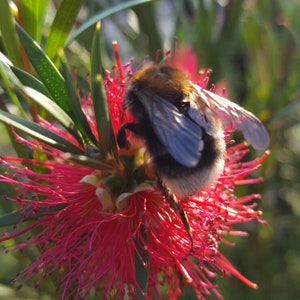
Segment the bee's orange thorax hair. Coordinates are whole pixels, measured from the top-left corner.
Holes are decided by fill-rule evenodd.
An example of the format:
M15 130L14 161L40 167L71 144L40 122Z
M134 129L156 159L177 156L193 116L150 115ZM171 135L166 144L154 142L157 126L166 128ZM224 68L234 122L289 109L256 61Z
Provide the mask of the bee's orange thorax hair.
M130 85L134 85L141 89L152 93L154 92L161 97L171 102L180 100L190 93L192 89L192 85L186 73L168 66L155 66L152 65L145 68L143 68L137 71L130 80ZM175 99L179 97L180 95L181 99Z

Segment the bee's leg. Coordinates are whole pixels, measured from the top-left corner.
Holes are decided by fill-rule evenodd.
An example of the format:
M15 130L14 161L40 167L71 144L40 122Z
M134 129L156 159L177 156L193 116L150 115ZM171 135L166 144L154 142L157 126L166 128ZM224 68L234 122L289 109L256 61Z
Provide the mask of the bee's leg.
M138 130L137 125L136 123L124 123L120 128L117 134L117 141L118 145L121 149L125 148L128 149L130 145L129 144L126 137L126 133L125 130L129 130L136 134L138 134Z
M188 234L190 241L191 246L191 250L189 251L193 252L193 240L191 232L191 228L189 223L188 218L185 212L180 205L178 200L176 196L170 192L170 190L165 186L163 182L159 176L157 176L157 180L158 186L168 202L170 206L174 211L180 218Z

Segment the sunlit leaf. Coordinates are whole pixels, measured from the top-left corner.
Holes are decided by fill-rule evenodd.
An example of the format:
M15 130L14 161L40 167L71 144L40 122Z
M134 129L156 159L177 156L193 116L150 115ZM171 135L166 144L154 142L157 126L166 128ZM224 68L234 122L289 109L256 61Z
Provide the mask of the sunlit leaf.
M75 123L73 121L55 102L39 92L29 87L23 86L25 87L22 87L20 91L21 91L28 96L42 107L48 112L62 125L76 138L79 143L83 145L83 142L80 134L76 127Z
M40 79L47 89L54 100L63 110L69 114L70 108L67 103L67 94L65 88L64 80L62 76L58 70L52 62L46 55L37 43L18 25L16 25L16 28L23 47L30 61L38 75Z
M76 154L83 154L83 151L67 140L62 137L43 127L37 124L27 120L21 118L17 116L0 110L0 120L6 124L10 125L20 130L34 138L51 146L59 150L66 152L70 152Z
M81 108L79 96L78 98L75 88L73 84L72 77L65 62L62 59L61 63L62 69L61 71L65 80L65 86L67 94L67 101L68 105L70 108L70 114L75 123L77 128L81 133L87 145L91 143L96 144L97 142L95 137Z
M8 3L10 1L6 0L1 0L0 3L0 10L1 14L0 21L1 41L3 42L4 47L6 51L6 54L13 63L13 64L17 66L21 66L21 62L19 50L18 45L17 34L16 36L14 20L11 11L11 9Z
M6 91L10 99L15 105L18 109L19 114L23 117L27 117L14 90L12 86L16 85L17 86L19 85L19 81L18 79L12 71L10 67L11 62L1 53L0 54L0 77L2 80L2 86ZM0 104L3 105L3 103Z
M21 69L11 66L11 69L13 72L23 85L30 87L35 90L41 93L49 98L51 98L51 96L47 89L42 82L35 77L29 73L26 72Z
M78 13L85 0L76 0L78 1L70 0L63 0L60 5L56 13L55 18L51 27L50 31L45 48L45 51L52 61L57 62L59 57L58 52L63 49L68 36L75 22Z
M40 41L44 23L45 21L47 10L47 6L49 2L49 0L20 0L18 1L19 9L19 13L21 14L22 24L27 33L36 41Z
M101 56L100 31L100 24L96 28L93 41L91 55L91 83L93 103L98 132L100 137L99 144L101 151L104 156L109 152L115 152L116 146L108 107L107 102L106 96L103 83L103 76L102 78L103 70Z

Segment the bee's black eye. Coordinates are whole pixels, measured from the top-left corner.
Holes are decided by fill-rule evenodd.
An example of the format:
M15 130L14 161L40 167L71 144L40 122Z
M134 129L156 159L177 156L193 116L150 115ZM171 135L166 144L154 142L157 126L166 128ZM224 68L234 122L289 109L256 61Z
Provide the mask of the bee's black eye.
M187 112L190 107L190 102L188 101L183 101L182 100L181 105L179 109L184 112Z

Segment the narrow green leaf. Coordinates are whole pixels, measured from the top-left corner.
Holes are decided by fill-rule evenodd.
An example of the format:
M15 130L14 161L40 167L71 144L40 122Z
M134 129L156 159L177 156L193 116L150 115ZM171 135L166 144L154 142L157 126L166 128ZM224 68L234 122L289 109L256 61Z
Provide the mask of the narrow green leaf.
M94 25L99 21L111 15L126 9L133 7L133 6L152 1L154 0L131 0L133 1L122 2L121 4L121 2L116 5L97 14L92 17L71 34L67 41L67 45L71 43L74 40L82 33L90 27Z
M49 130L46 129L33 122L23 119L17 116L0 110L0 121L1 121L18 129L38 140L47 144L55 148L64 152L68 152L80 155L83 154L83 151L67 140Z
M92 92L93 104L99 137L99 147L101 150L103 157L109 152L115 154L116 148L115 140L108 107L103 83L102 74L104 72L102 66L101 54L100 35L100 24L96 27L93 40L91 54L91 86Z
M45 47L45 51L52 61L57 63L59 58L58 54L59 50L64 48L67 38L74 24L79 11L85 0L76 0L78 1L70 0L63 0L60 5L56 13L55 18L51 27L49 36Z
M9 62L2 60L0 54L0 76L3 74L8 76L10 79L4 78L4 80L6 89L8 92L14 103L22 108L19 102L16 103L14 91L10 87L10 82L13 86L14 90L20 92L25 95L31 98L35 102L45 109L48 112L63 126L74 136L81 145L83 145L83 141L81 135L72 119L51 99L46 96L50 94L41 82L31 75L19 69L9 65L8 66ZM21 78L24 83L30 85L24 87L15 74L16 74ZM24 117L26 113L22 113L22 117ZM1 67L5 68L3 71Z
M113 168L111 166L103 162L98 159L91 158L85 155L77 155L68 153L68 154L65 155L66 158L71 160L84 166L95 169L105 171L109 171Z
M62 69L61 71L63 76L65 80L65 84L67 95L68 106L70 107L70 114L71 118L75 121L76 126L81 133L87 145L91 143L96 144L97 142L95 137L92 132L87 120L81 108L80 101L76 93L75 86L74 88L72 77L64 60L62 60L61 63Z
M22 117L26 117L26 115L21 105L19 100L12 87L10 86L17 86L19 85L19 81L18 79L11 70L10 67L11 62L1 53L0 54L0 78L2 78L2 86L6 91L9 97L13 103L18 109L19 113Z
M13 63L13 64L17 66L21 66L21 60L19 51L17 35L16 34L14 20L11 11L11 9L8 3L8 0L1 0L0 3L0 11L1 13L0 22L1 40L4 46L7 55Z
M58 70L52 62L46 55L37 43L16 23L16 29L23 47L30 61L42 82L45 86L54 100L63 110L69 114L70 109L67 104L67 94L65 88L64 80L62 76Z
M2 87L6 90L7 94L10 99L15 105L19 109L18 114L24 118L28 118L27 117L20 103L16 93L13 89L14 85L18 86L20 84L18 79L13 73L11 69L12 64L0 51L0 77L2 77ZM9 125L5 124L5 127L11 142L11 144L19 157L24 157L25 159L28 155L28 150L25 145L16 142L15 137L11 130ZM5 111L9 111L8 110L3 101L0 101L0 109Z
M69 205L67 204L61 203L63 204L58 204L51 206L38 207L38 208L34 207L34 209L32 208L21 209L20 211L13 212L0 217L0 227L10 226L13 225L25 222L26 221L43 216L43 215L51 213L62 210L63 209Z
M46 97L51 98L51 95L41 81L39 80L35 77L21 69L11 66L10 68L23 85L26 86L30 87L35 90L41 93L46 96Z
M19 8L19 12L21 16L23 26L26 31L34 40L39 41L40 41L43 27L46 16L47 10L47 6L49 2L49 0L19 0L18 2Z
M81 145L83 145L82 137L77 129L75 124L71 118L52 100L47 97L39 92L29 87L24 86L19 90L22 92L26 95L28 96L42 107L48 112L63 126L72 134Z

